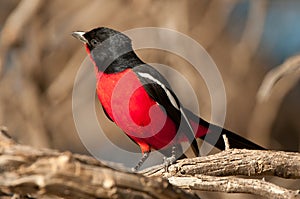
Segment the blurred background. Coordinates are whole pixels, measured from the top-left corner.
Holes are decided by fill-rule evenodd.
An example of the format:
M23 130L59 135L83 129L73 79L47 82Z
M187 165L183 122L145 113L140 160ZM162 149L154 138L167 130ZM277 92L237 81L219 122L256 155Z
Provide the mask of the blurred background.
M150 0L141 1L137 0L96 0L84 1L80 0L66 1L54 0L50 1L34 0L0 0L0 125L7 127L10 135L19 142L37 147L45 147L85 154L89 154L81 142L76 131L72 115L72 90L75 77L81 63L86 56L85 50L80 42L71 37L71 31L88 30L101 26L109 27L121 31L142 27L158 27L169 28L185 34L199 42L208 52L217 65L224 81L227 97L227 111L225 127L242 135L267 148L279 150L300 151L300 124L299 120L300 108L299 70L300 58L296 56L300 51L300 2L296 0L274 0L270 1L230 0L221 1L217 0L168 0L164 1ZM187 77L197 94L201 116L210 122L210 102L206 86L201 77L195 76L193 70L185 60L171 53L148 49L136 52L144 61L165 64L172 67ZM110 138L120 145L125 148L138 151L137 147L129 141L125 142L120 136L119 129L106 118L99 108L98 118ZM185 97L185 91L170 77L172 86L177 87L179 98L188 107L190 102ZM295 183L288 181L281 181L287 187L296 187ZM99 140L99 149L106 144Z

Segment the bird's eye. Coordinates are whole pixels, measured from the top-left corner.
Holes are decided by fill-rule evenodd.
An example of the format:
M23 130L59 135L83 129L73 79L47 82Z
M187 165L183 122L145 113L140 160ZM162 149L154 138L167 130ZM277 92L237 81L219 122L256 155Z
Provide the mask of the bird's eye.
M90 42L91 45L95 46L100 42L98 40L94 39L93 38Z

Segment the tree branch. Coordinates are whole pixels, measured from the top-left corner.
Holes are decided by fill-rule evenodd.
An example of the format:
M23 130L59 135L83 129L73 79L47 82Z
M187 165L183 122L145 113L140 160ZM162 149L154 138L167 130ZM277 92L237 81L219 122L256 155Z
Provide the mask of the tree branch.
M266 181L262 180L254 179L247 179L231 177L217 177L202 175L197 175L194 177L173 177L169 178L169 182L172 184L182 188L188 188L193 190L208 191L220 191L230 193L246 193L259 195L268 198L277 199L287 199L296 198L300 191L294 191L283 188Z
M198 197L172 185L167 180L157 177L146 177L139 174L126 172L120 167L120 171L110 168L104 163L98 161L90 157L79 155L73 155L68 152L60 153L54 150L42 149L37 149L27 146L19 145L8 138L1 134L0 139L0 195L11 195L15 193L24 195L29 194L39 198L42 196L58 196L68 198L113 198L111 197L124 198L130 196L136 198L198 198Z
M16 143L5 135L4 130L0 128L0 195L12 195L16 194L29 195L36 198L54 196L69 198L108 198L115 197L122 198L129 197L152 198L199 198L185 189L193 190L245 193L249 193L267 197L268 198L295 198L299 197L299 192L286 189L265 181L256 179L246 179L235 177L215 177L217 176L240 175L254 176L259 175L274 175L287 178L300 178L300 154L288 152L260 151L229 149L214 155L196 158L179 160L165 170L164 166L160 165L142 171L138 174L129 172L129 170L119 165L115 165L111 168L111 164L97 160L91 157L73 154L69 152L60 152L48 149L36 149L28 146L20 145Z
M202 174L216 176L242 175L249 176L260 176L265 175L276 176L284 178L289 178L300 179L300 153L294 152L272 151L249 150L243 149L229 149L213 155L201 157L178 160L177 163L170 165L168 169L168 174L165 173L164 168L156 167L147 169L141 172L142 173L147 176L160 176L165 175L174 176L189 175Z

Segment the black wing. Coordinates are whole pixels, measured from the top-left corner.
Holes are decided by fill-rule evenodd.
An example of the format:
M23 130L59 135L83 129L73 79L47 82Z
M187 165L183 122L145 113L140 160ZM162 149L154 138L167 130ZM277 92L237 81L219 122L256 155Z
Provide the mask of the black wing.
M167 114L174 122L177 126L177 129L181 128L185 134L191 144L192 149L196 156L199 156L199 151L198 147L193 130L180 103L178 99L172 90L169 84L163 76L155 69L149 65L145 64L134 67L133 70L137 75L139 79L142 83L149 96L153 99L164 108ZM181 132L181 130L178 131Z

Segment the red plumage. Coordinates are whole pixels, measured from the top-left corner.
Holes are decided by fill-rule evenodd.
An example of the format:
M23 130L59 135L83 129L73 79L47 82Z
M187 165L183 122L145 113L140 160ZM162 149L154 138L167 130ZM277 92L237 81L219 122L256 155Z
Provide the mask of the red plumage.
M125 35L117 31L106 28L97 28L87 32L73 32L74 36L85 43L87 51L95 66L95 71L97 79L97 95L100 102L106 115L114 122L136 143L140 146L142 152L146 155L153 149L159 150L165 147L176 146L182 142L190 142L195 155L199 155L199 150L194 138L202 138L209 133L213 138L205 139L220 149L225 149L221 134L226 134L232 147L238 148L263 149L262 147L232 132L215 125L211 124L200 118L182 106L168 83L161 74L152 67L141 61L134 52L131 46L131 40ZM145 155L136 168L140 167L146 156Z

